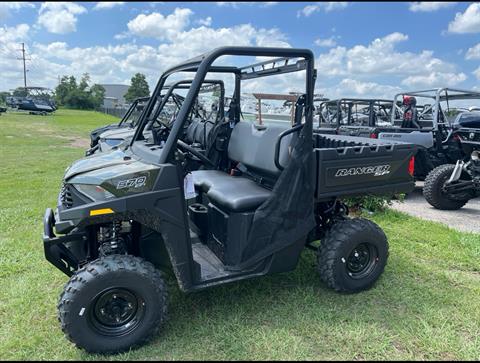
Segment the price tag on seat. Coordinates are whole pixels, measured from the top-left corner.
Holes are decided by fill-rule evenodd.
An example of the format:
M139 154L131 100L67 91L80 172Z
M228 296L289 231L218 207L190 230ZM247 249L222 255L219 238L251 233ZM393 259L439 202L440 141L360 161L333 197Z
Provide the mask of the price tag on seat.
M193 175L190 173L189 173L185 176L184 181L184 190L185 198L188 199L195 198L196 196L194 185Z

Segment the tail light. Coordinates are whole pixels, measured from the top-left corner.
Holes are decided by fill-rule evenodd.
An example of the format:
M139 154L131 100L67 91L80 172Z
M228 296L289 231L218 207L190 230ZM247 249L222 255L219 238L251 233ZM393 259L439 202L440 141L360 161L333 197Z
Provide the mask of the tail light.
M414 156L412 156L409 162L408 170L409 174L413 177L414 176L414 172L415 166L414 168L415 160Z
M376 139L378 138L377 134L373 133L372 132L369 136L369 138Z

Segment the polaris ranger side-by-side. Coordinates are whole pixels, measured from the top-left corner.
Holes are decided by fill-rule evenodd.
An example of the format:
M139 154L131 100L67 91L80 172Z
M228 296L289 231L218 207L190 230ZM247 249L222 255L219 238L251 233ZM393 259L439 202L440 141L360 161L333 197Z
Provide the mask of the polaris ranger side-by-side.
M61 326L67 337L79 347L91 352L110 353L124 351L144 343L163 327L167 312L167 288L160 270L172 269L181 291L191 292L231 282L294 269L304 248L313 249L317 255L319 276L327 285L340 292L354 293L370 288L384 271L388 255L388 243L385 234L375 223L361 218L348 219L348 208L337 198L352 195L410 192L414 187L412 161L416 148L411 144L335 135L325 135L313 131L314 54L307 49L247 47L222 47L171 68L161 76L128 147L82 159L72 164L66 171L56 211L46 210L44 218L44 249L47 260L70 277L59 300L58 309ZM300 71L305 75L304 94L296 100L293 125L257 125L240 119L241 86L246 82L268 76L272 77ZM190 114L207 73L227 72L235 74L234 94L224 119L209 131L212 148L207 154L201 138L190 143L181 138L192 128L203 127ZM174 122L159 122L152 130L152 138L145 138L144 130L162 100L159 96L168 78L183 72L193 72L195 76ZM234 64L254 57L268 57L273 59L243 67L218 65L217 60L226 58Z
M470 200L480 196L480 129L466 128L459 128L455 130L455 136L461 143L464 153L471 156L467 161L462 160L458 160L456 164L446 164L439 166L431 171L426 178L423 193L428 203L437 209L446 210L457 210L464 206Z

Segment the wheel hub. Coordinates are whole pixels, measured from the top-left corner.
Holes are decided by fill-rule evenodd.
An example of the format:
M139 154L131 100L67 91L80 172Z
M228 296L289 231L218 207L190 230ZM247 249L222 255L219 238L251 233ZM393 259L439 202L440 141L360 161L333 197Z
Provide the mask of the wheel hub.
M353 278L357 279L362 278L370 274L373 270L378 260L378 253L376 249L373 245L367 243L363 243L358 245L351 251L346 260L347 271L349 275Z
M144 314L144 303L133 292L126 289L118 288L114 288L103 292L97 296L93 304L92 312L90 316L91 323L97 330L103 334L114 336L122 335L132 330L137 326Z

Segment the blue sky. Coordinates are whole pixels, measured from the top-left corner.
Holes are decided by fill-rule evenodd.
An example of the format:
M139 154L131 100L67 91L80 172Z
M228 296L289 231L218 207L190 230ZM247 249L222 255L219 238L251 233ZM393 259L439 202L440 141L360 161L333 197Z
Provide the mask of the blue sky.
M480 4L463 2L441 3L406 2L364 3L339 2L335 3L290 2L240 3L217 2L109 3L84 2L72 3L27 3L9 2L0 4L0 91L23 85L22 64L18 60L20 43L25 41L30 59L27 65L29 85L55 87L59 75L89 73L93 81L101 83L127 83L135 72L145 73L152 88L164 68L220 45L255 45L305 47L314 50L318 72L317 90L328 97L349 96L371 96L390 97L399 90L447 86L479 90L480 70ZM279 83L277 91L288 91L284 83Z

